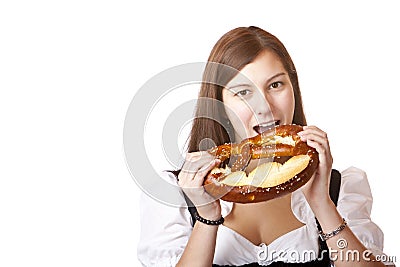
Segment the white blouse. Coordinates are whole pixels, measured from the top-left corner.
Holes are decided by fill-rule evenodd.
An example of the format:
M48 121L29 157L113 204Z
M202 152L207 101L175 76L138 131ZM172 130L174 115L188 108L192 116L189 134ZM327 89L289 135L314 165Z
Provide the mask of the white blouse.
M240 265L257 262L261 265L268 265L275 261L294 262L304 262L316 259L318 255L318 232L314 215L305 198L301 189L292 193L291 206L294 216L305 225L279 237L268 245L262 244L254 244L244 237L230 228L220 225L218 229L214 260L214 264L225 265ZM157 201L143 193L141 197L140 207L141 233L138 248L138 258L143 266L175 266L181 257L192 231L192 221L191 216L187 208L171 207ZM365 171L352 167L343 171L337 208L341 216L345 218L350 228L367 249L371 250L375 255L382 254L383 246L383 234L379 227L371 221L370 217L372 205L372 195ZM222 213L224 217L232 210L232 203L221 201ZM168 172L162 172L163 178L173 184L177 184L176 177Z

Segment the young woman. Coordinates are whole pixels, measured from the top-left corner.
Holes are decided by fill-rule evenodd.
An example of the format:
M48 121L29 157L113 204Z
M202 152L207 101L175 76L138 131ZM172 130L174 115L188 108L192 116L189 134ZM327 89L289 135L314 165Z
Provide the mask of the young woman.
M222 101L223 109L216 104L198 105L189 140L188 154L181 170L177 173L165 172L163 178L180 186L196 206L199 219L194 225L188 209L169 207L143 195L141 206L141 237L138 249L138 257L144 266L257 266L261 265L278 266L330 266L329 255L334 259L334 266L384 266L374 256L382 253L383 233L370 219L372 200L371 193L365 173L357 168L350 168L343 171L337 207L329 197L329 184L332 166L332 159L327 134L315 126L307 126L295 67L283 44L273 35L257 27L235 28L224 35L214 47L208 60L238 70L240 75L228 71L222 75L213 67L206 68L204 76L209 81L219 75L218 82L224 84L203 83L198 97ZM210 139L217 145L229 142L239 142L245 138L255 136L268 127L287 124L296 124L305 126L299 134L302 140L318 151L320 163L314 175L305 186L286 196L265 202L250 204L229 203L221 200L208 200L209 196L201 190L204 179L208 172L221 163L205 151L208 147L200 147L201 140ZM324 255L319 238L316 218L325 234L330 234L325 241L331 252ZM214 120L197 117L207 111L212 113ZM201 193L196 195L187 188L198 188ZM253 161L249 164L255 165L260 162Z

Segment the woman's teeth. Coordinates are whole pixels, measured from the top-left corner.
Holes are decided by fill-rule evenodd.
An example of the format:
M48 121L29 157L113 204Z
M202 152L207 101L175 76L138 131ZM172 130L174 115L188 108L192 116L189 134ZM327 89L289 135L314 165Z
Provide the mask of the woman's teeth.
M269 122L260 124L253 127L254 131L255 131L259 134L275 126L278 126L280 122L278 119L277 121Z

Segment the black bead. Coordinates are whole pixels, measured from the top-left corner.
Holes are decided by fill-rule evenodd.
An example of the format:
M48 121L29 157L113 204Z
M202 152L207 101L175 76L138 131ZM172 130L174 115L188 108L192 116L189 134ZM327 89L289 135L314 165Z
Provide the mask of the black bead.
M221 215L221 218L215 221L214 220L210 220L203 218L196 212L195 217L196 220L205 224L210 225L218 225L223 224L224 220L224 219Z

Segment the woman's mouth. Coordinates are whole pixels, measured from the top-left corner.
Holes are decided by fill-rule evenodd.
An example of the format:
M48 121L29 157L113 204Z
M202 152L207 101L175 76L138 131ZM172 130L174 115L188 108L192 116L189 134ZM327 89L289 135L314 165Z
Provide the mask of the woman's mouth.
M253 127L254 131L258 134L260 134L265 131L269 129L279 125L280 124L280 120L274 120L276 121L271 121L259 124Z

